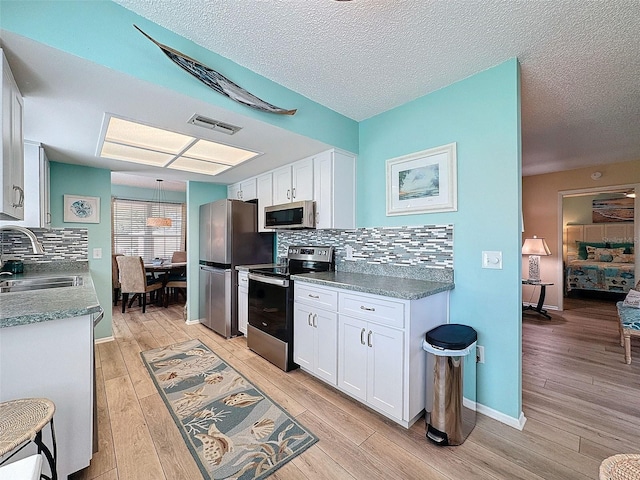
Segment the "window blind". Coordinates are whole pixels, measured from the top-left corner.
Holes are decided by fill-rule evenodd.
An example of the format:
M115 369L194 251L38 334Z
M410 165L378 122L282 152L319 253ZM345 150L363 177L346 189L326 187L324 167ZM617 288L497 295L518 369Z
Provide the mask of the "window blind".
M186 204L162 202L161 207L164 216L172 220L172 226L164 228L146 227L146 219L153 214L157 216L158 202L112 198L112 236L113 252L128 255L140 255L146 263L155 258L171 259L173 252L186 250Z

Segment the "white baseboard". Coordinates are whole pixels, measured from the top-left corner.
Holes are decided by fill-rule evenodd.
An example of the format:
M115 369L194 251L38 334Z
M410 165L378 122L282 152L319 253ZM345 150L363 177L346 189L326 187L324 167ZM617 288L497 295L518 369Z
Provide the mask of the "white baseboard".
M194 320L187 320L185 323L188 325L192 325L201 323L200 319L196 319Z
M511 417L481 404L477 404L477 412L487 416L507 425L522 431L526 422L526 418L522 411L519 418Z
M93 342L96 344L105 343L115 340L113 336L108 336L110 337L99 338L101 339L97 339Z
M521 431L526 423L526 418L522 412L521 413L518 419L506 415L502 413L464 397L463 398L463 406L470 409L476 409L477 412L506 424Z

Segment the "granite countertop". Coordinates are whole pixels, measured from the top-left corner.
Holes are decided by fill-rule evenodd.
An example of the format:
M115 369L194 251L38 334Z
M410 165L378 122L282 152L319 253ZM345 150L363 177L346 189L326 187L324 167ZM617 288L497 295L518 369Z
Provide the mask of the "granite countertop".
M101 310L89 270L87 262L75 262L81 265L69 265L65 267L28 272L14 275L10 277L2 276L1 280L16 279L27 279L41 277L76 275L83 276L83 286L75 286L33 290L29 291L0 293L0 328L10 327L85 315L96 313Z
M263 268L272 268L278 266L282 266L281 264L271 263L267 264L263 264L245 265L236 266L235 269L239 271L247 271L247 272L252 269Z
M366 274L335 271L333 272L320 272L294 275L290 277L295 281L303 281L315 284L390 297L408 300L415 300L449 290L454 288L454 282L442 282Z

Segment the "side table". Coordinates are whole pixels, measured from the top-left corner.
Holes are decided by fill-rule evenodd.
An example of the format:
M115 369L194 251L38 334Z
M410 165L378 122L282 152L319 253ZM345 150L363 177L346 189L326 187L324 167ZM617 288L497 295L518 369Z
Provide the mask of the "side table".
M522 279L522 284L527 285L540 286L540 293L537 305L534 307L530 305L523 305L523 312L528 310L532 310L548 319L552 319L550 315L548 315L547 310L543 309L544 300L546 293L546 287L554 285L554 283L548 283L537 281L533 281L526 279Z

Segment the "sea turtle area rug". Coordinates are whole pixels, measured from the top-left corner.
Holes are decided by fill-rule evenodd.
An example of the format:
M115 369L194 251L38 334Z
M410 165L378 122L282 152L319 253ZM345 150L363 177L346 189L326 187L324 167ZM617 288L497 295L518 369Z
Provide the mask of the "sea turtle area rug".
M318 441L317 437L289 415L265 394L198 340L195 339L165 347L142 352L142 357L164 401L204 477L208 479L260 479L265 478Z

